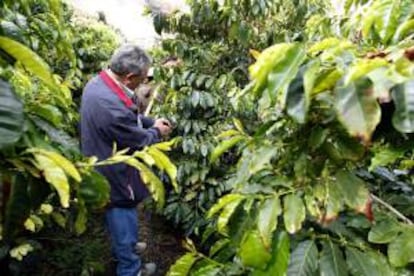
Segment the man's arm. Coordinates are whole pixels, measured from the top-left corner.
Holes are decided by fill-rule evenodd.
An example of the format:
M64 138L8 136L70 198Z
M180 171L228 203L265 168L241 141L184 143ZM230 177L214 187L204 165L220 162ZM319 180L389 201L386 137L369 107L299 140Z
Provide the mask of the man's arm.
M145 116L141 114L138 115L138 116L142 123L144 129L145 128L149 128L153 126L155 122L155 120L149 117Z
M121 106L114 105L111 103L103 100L100 101L101 115L100 120L105 129L101 129L114 141L115 141L120 148L130 148L132 151L141 149L146 146L159 142L161 139L161 133L156 127L140 128L137 124L136 113Z

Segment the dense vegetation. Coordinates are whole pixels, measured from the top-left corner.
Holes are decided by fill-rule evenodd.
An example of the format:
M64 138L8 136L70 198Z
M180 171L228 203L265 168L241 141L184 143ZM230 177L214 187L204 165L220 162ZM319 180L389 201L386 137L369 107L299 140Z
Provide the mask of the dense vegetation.
M125 161L132 167L139 168L157 203L161 207L164 200L164 189L162 183L149 168L153 165L165 171L174 179L175 169L161 151L169 150L170 144L160 144L136 153L132 156L127 155L127 149L114 150L114 154L110 159L98 161L95 157L85 158L80 153L77 133L78 107L73 99L79 97L83 86L90 77L101 69L120 42L120 38L111 28L96 20L74 15L70 8L58 0L30 1L2 1L0 5L0 196L0 260L2 273L20 274L25 273L38 273L46 275L77 275L103 271L101 252L106 252L109 259L110 251L101 243L105 238L103 232L103 221L99 219L100 210L109 201L109 185L101 175L94 171L94 167ZM86 233L88 222L94 227Z
M328 1L191 1L191 14L154 15L154 24L159 32L176 33L175 37L163 41L163 55L176 57L183 62L177 68L160 69L159 80L164 81L165 102L161 110L177 123L176 133L183 136L182 146L172 156L178 167L179 192L170 194L165 214L189 233L196 243L188 242L189 253L182 257L170 270L171 275L286 275L312 275L316 273L331 275L407 275L414 260L413 195L413 171L414 93L413 32L414 8L411 1L339 1L335 7Z
M174 135L182 137L180 144L169 154L178 168L172 165L162 151L170 150L175 141L152 146L129 156L126 150L114 151L114 156L107 160L83 157L79 152L77 99L85 82L103 66L121 39L114 31L101 22L75 15L71 9L57 0L5 1L0 4L0 270L16 274L29 273L85 275L105 272L102 264L111 252L101 243L104 239L99 213L108 200L109 183L93 170L95 166L124 162L140 170L152 193L159 210L188 236L186 245L189 251L170 268L170 275L409 275L413 273L414 251L414 175L414 7L411 0L357 0L337 1L289 0L210 0L190 1L191 13L153 14L157 32L170 34L153 53L156 61L155 78L158 85L152 112L169 118L175 124ZM157 168L163 182L149 169L153 166Z

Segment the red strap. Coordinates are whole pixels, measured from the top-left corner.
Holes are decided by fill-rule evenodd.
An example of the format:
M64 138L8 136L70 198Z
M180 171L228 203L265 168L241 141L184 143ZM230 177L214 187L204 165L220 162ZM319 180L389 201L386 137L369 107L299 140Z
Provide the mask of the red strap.
M134 104L133 103L131 99L127 96L121 87L109 76L107 72L103 71L101 71L99 75L105 83L121 100L126 106L127 107L129 107Z

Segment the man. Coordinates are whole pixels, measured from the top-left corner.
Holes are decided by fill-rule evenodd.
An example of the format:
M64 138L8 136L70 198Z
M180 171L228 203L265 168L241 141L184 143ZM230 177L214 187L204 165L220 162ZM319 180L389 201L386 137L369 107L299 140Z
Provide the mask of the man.
M164 136L169 134L171 130L169 122L163 118L155 120L141 115L137 116L137 108L131 99L134 94L133 90L145 81L150 64L150 58L139 47L132 45L125 45L116 51L111 59L109 69L103 71L97 76L89 81L84 89L81 105L81 138L82 152L87 156L96 156L101 160L110 157L115 143L118 150L129 148L131 152L157 142ZM122 276L150 275L155 272L155 264L141 265L141 260L134 250L138 240L138 222L136 205L149 194L141 179L137 170L125 164L117 164L97 168L108 180L111 186L110 203L106 212L106 221L111 240L112 250L118 262L117 267L117 275Z

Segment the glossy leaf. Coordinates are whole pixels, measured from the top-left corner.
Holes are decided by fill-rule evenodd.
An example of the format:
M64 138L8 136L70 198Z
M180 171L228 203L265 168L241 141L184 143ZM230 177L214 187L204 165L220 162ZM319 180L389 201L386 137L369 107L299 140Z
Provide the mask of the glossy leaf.
M155 165L160 169L166 172L168 175L174 188L177 192L178 188L177 179L177 168L165 154L156 148L154 147L149 147L148 150L148 154L149 152L155 161Z
M48 85L55 85L56 83L53 77L49 67L39 56L27 47L20 43L12 39L6 37L0 36L0 48L7 52L11 56L22 64L28 70L33 74L38 77Z
M341 251L340 251L339 247L330 240L323 242L323 248L321 253L320 262L320 267L321 275L332 276L344 276L348 275L347 270L346 264Z
M59 153L38 148L32 148L27 151L38 155L40 154L45 156L51 159L62 168L65 172L67 174L77 181L77 182L81 182L81 177L78 171L71 161L70 161Z
M151 193L152 196L157 204L157 208L160 210L165 204L165 189L163 184L159 178L145 165L136 159L129 156L125 156L128 157L122 161L126 163L126 164L139 170L141 176L143 181L146 185Z
M272 246L272 255L265 270L255 270L252 276L268 276L266 275L282 276L286 275L287 267L288 269L290 250L290 242L289 235L283 231L278 234L277 238L273 241Z
M43 171L44 176L47 182L51 184L55 188L58 193L62 207L66 208L69 207L70 186L68 180L64 171L54 160L47 156L42 154L35 154L36 164L39 169Z
M379 166L385 166L393 163L404 154L403 150L396 149L388 147L384 147L375 152L375 155L372 157L371 162L369 169L371 171L378 167Z
M338 118L352 136L360 138L366 143L370 141L373 132L380 121L381 115L381 111L378 103L372 92L371 84L366 80L360 80L356 82L353 82L346 86L342 84L337 85L336 90L336 99L335 106L338 113Z
M224 207L233 202L239 202L245 198L245 196L240 194L227 194L219 199L219 201L211 207L209 211L208 210L207 218L211 218L213 216L218 212L224 208Z
M394 88L392 92L392 96L396 109L393 116L392 121L395 128L399 131L403 133L414 133L414 79L407 82L399 85Z
M277 227L278 217L282 212L279 198L276 196L265 200L262 204L259 211L257 224L259 232L265 247L269 248L271 244L273 233Z
M184 276L189 275L191 268L197 260L198 256L192 253L188 253L178 259L170 268L167 274L167 276Z
M346 250L346 260L348 268L352 275L359 276L383 275L385 275L381 273L382 268L380 264L376 262L376 260L365 253L355 248L347 247Z
M93 171L88 174L83 175L82 181L79 185L78 191L78 197L84 201L87 206L94 208L101 208L105 206L109 201L110 190L110 186L106 178L101 174L95 171Z
M414 263L414 229L410 228L411 229L407 229L390 243L388 249L388 255L390 263L394 266L398 267L402 267L410 263Z
M341 189L341 193L345 202L349 207L354 209L358 211L363 211L366 205L369 200L369 192L365 185L364 181L357 177L353 174L347 171L339 171L336 175L336 185Z
M390 219L386 219L388 220L383 220L375 224L371 229L368 236L368 240L371 242L376 243L388 243L395 239L396 236L400 233L402 229L399 224L395 221Z
M81 235L82 234L86 231L88 216L87 210L85 206L84 202L80 201L78 203L77 214L74 227L75 227L75 232L77 235Z
M271 254L267 250L264 245L259 235L256 231L251 231L246 233L246 235L240 246L239 255L243 265L250 267L261 269L264 269L267 263L271 258Z
M221 268L214 264L210 264L202 267L199 269L191 273L192 276L213 276L220 275L219 273L221 270Z
M10 86L5 82L0 80L0 138L0 149L13 144L18 141L22 134L23 130L24 115L23 112L23 105L12 90Z
M279 103L281 108L284 108L286 103L287 94L290 82L293 80L298 72L300 66L305 58L305 51L301 45L291 45L290 49L289 49L284 53L277 53L283 57L283 58L273 65L272 70L270 71L268 76L267 91L272 102L276 102Z
M355 81L365 76L372 71L381 67L384 67L388 65L388 61L386 59L380 58L375 58L373 59L364 59L358 60L351 66L349 68L344 80L344 85L346 86Z
M240 200L234 200L226 205L227 206L224 206L218 218L217 222L217 226L218 232L224 235L227 235L227 226L228 222L236 209L239 205L243 198L238 199Z
M314 275L318 268L318 251L315 242L311 240L307 240L298 244L298 245L293 251L290 258L289 267L287 273L289 275L306 276L310 276Z
M232 137L222 142L215 148L211 154L210 160L212 163L216 161L222 154L240 142L246 139L245 136L239 135L235 135L237 136L232 136Z
M283 201L284 203L284 211L283 215L285 227L287 231L292 234L296 232L301 229L304 220L306 215L306 212L304 204L301 198L293 193L289 195L285 196Z

